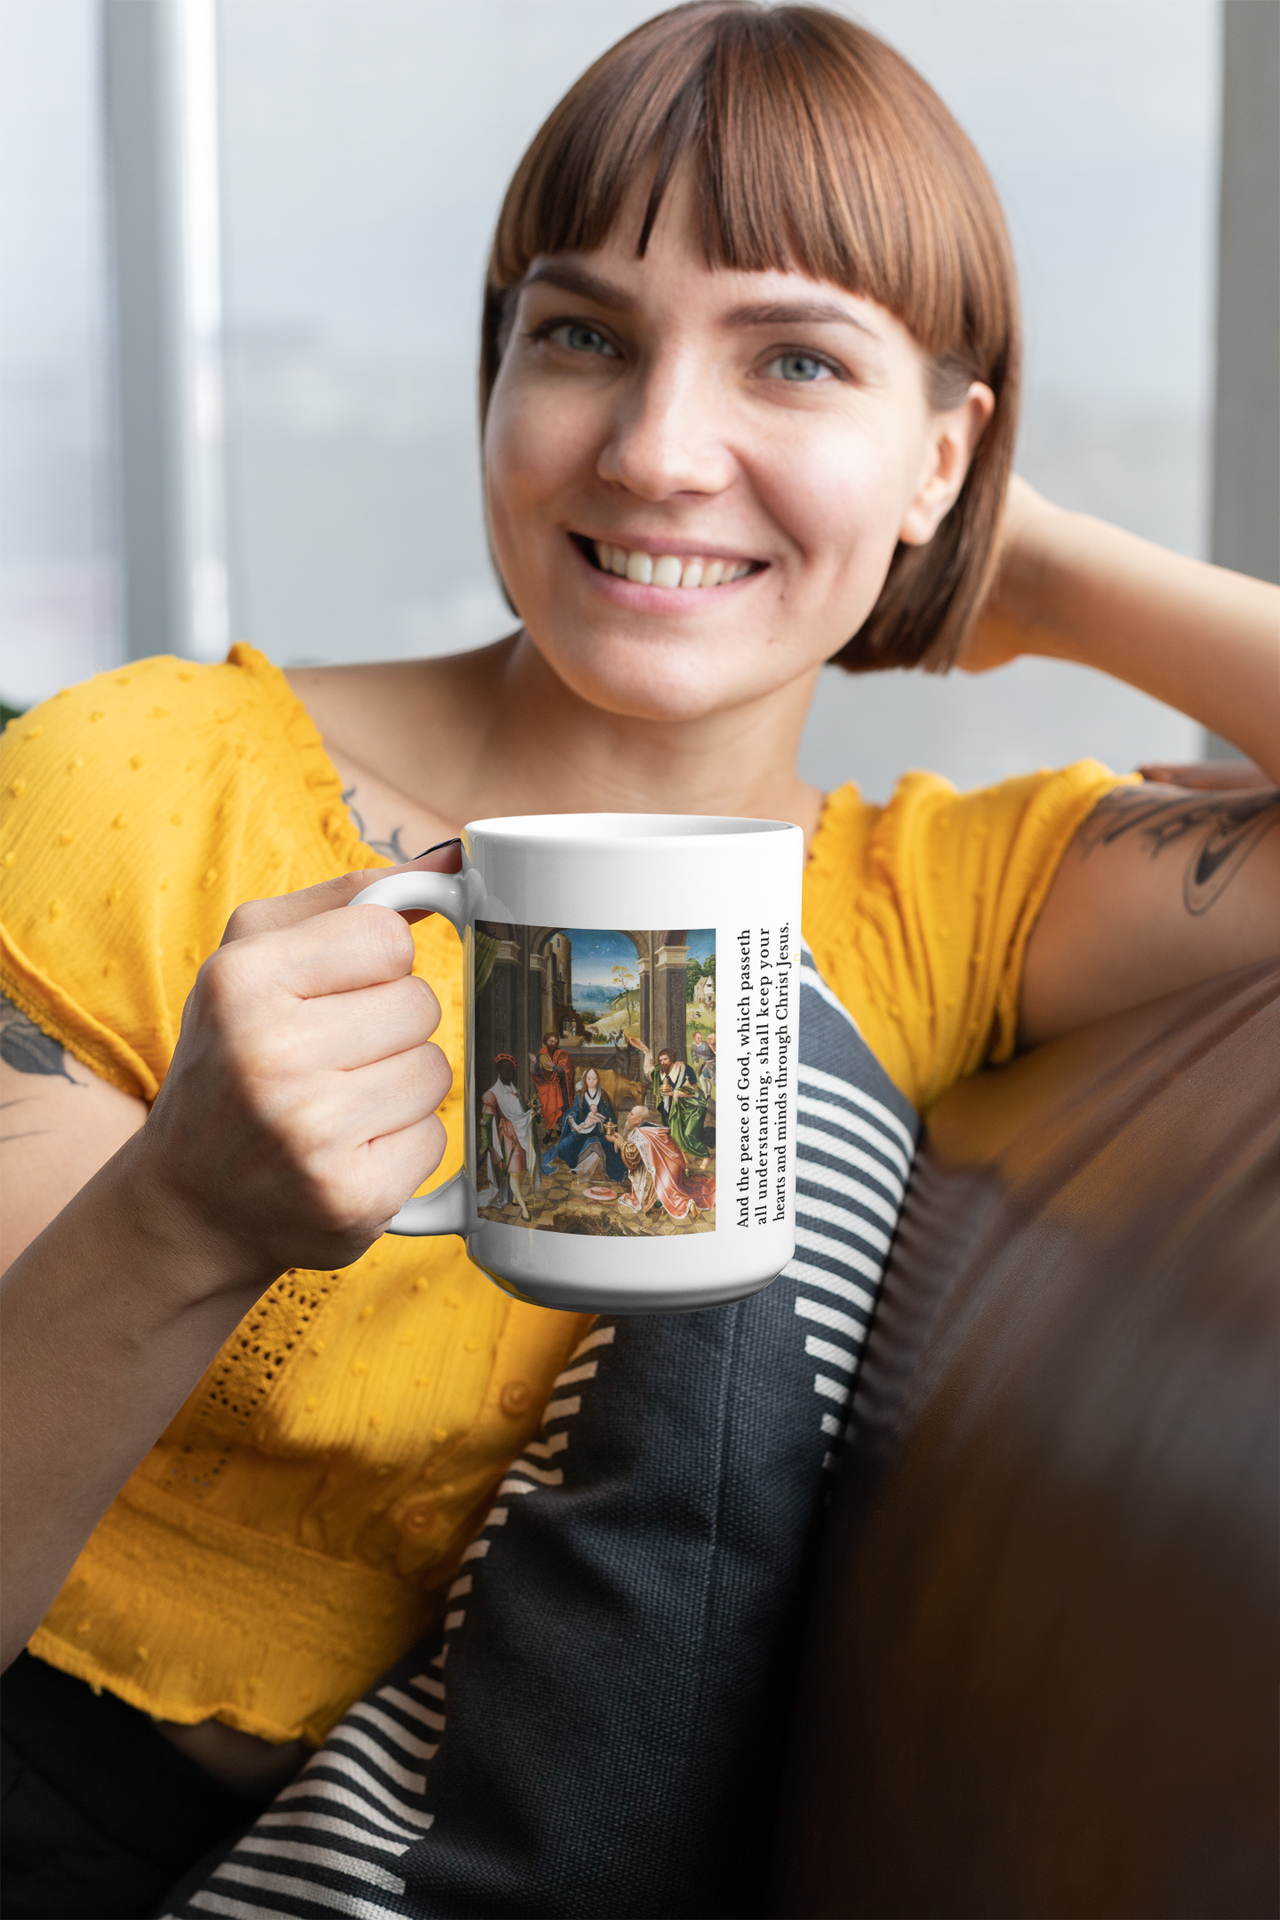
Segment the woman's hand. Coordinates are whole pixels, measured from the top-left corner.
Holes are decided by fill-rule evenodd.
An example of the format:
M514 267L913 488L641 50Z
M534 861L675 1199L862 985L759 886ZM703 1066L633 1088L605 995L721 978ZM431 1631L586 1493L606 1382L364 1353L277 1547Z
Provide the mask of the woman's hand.
M359 872L281 899L248 903L233 914L219 949L204 963L187 1002L174 1058L146 1126L134 1142L137 1172L160 1205L173 1209L210 1246L226 1248L229 1275L243 1263L270 1278L290 1266L341 1268L357 1258L442 1158L445 1131L435 1112L451 1085L448 1061L432 1042L440 1007L429 985L413 975L414 942L402 916L380 905L350 909L347 904L375 876Z

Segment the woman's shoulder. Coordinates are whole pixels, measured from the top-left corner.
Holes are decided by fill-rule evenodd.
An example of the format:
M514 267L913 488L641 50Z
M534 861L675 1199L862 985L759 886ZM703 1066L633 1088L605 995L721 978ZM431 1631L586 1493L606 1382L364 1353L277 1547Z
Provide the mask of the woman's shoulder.
M168 657L136 662L67 690L9 725L3 740L4 829L0 846L4 947L0 987L78 1057L130 1092L151 1099L170 1055L183 1002L203 958L217 945L232 910L245 899L278 894L376 861L362 849L316 729L278 671L252 649L236 646L224 664L202 665Z
M1091 759L1057 770L1042 770L962 793L941 776L915 770L902 776L886 805L867 803L854 786L842 788L828 800L805 880L805 934L821 973L864 1031L881 1063L916 1106L926 1106L956 1079L990 1059L1004 1058L1012 1047L1026 941L1065 850L1086 815L1121 778Z
M78 835L91 828L100 802L116 802L110 817L114 832L130 827L160 836L179 798L196 811L223 806L229 789L271 785L285 810L331 834L339 822L325 819L325 807L342 794L314 724L278 669L251 647L236 645L222 664L200 664L165 655L132 663L69 688L9 724L0 744L8 800L7 821L21 840L37 814L57 814L61 830Z
M1023 840L1034 853L1036 843L1055 843L1065 822L1074 826L1102 795L1124 780L1094 759L1084 759L1058 769L1040 769L979 788L960 790L946 777L924 770L908 770L898 779L887 803L867 802L854 782L844 785L827 797L807 873L820 891L847 895L850 872L859 868L897 872L901 883L904 866L918 868L917 877L947 882L957 871L955 860L985 859L984 840L1005 844ZM949 868L938 867L939 850L946 845L954 856Z
M64 739L90 725L131 724L197 715L226 720L232 718L247 699L280 711L293 700L285 675L253 647L237 643L222 662L202 663L168 654L130 661L67 687L10 722L5 730L4 747L9 752L16 738L25 743L40 735Z

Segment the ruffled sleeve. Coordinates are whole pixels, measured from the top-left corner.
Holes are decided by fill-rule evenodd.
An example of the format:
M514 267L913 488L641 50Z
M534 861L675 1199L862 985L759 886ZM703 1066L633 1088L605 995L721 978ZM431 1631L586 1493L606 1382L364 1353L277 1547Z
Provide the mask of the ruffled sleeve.
M852 1013L893 1080L923 1111L959 1078L1013 1053L1026 945L1061 859L1083 818L1121 779L1094 760L1085 760L1056 772L1044 771L964 794L936 774L912 772L903 777L886 807L868 806L851 785L831 796L815 845L806 884L806 933L820 969Z
M201 666L167 656L139 662L67 690L6 728L0 771L5 806L0 868L3 878L0 989L77 1058L127 1093L153 1100L172 1054L182 1007L201 962L218 944L233 909L245 900L287 892L358 867L386 864L362 844L342 803L341 788L316 729L278 670L250 647L236 646L224 664Z

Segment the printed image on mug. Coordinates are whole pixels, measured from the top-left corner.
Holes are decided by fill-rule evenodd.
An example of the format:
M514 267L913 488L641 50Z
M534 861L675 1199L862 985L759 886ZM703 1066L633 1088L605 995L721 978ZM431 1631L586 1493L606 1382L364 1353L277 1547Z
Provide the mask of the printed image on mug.
M794 1085L798 1040L803 833L792 823L720 816L583 814L505 817L468 823L456 875L404 870L373 881L347 908L442 913L463 939L466 1035L461 1166L427 1190L408 1197L387 1224L393 1234L461 1235L473 1264L519 1300L560 1311L638 1313L700 1310L751 1296L784 1271L796 1250Z
M714 929L597 929L517 925L475 921L474 1032L476 1206L483 1220L565 1234L627 1238L714 1232L716 1221L716 947ZM534 1051L515 1044L523 1011L525 1033L538 1036Z

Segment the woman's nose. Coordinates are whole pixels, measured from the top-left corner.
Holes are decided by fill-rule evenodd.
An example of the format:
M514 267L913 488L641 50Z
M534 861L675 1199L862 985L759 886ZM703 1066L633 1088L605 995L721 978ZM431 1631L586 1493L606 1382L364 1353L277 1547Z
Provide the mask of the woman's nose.
M716 494L731 483L735 462L725 434L726 423L709 384L692 369L668 365L643 372L618 395L619 411L597 466L602 478L645 500L658 501L679 493Z

